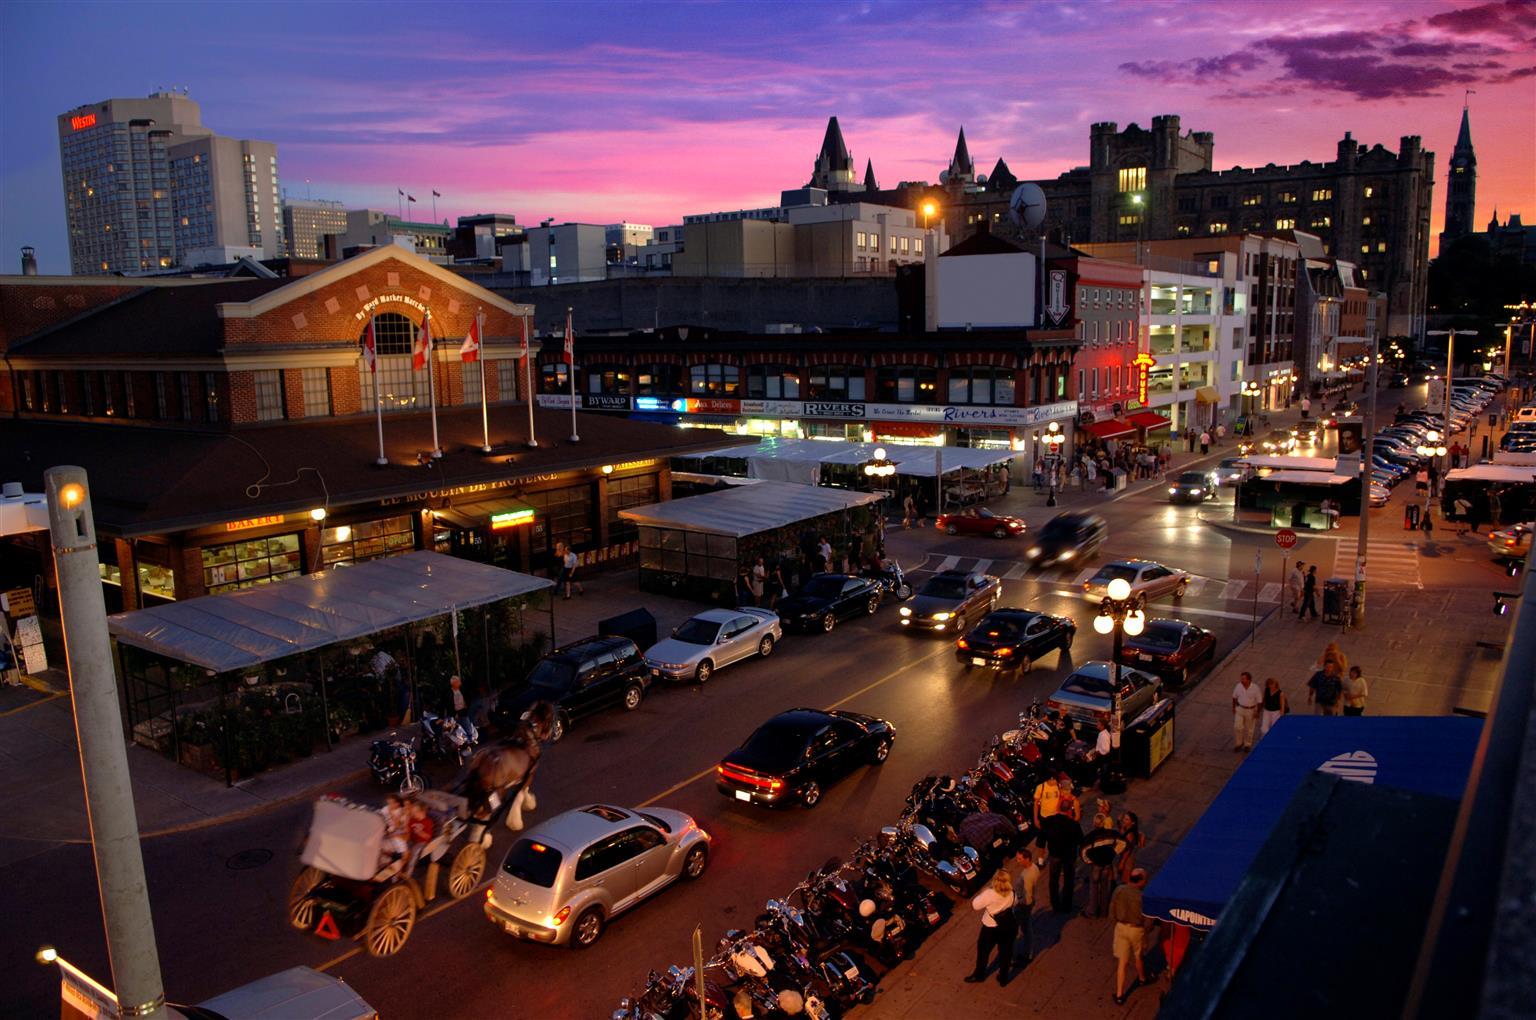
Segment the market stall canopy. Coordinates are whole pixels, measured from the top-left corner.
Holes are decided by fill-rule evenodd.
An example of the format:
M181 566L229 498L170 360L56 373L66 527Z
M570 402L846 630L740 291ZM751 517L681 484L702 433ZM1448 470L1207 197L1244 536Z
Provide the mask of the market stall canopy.
M229 593L201 597L108 617L110 633L120 642L216 672L237 670L411 623L553 587L549 580L423 550Z
M875 502L882 498L879 494L789 483L764 481L757 485L723 490L620 511L620 516L642 527L654 527L740 538L788 526L824 515Z
M1101 440L1113 439L1134 434L1136 428L1124 419L1112 418L1079 426L1080 430L1085 431Z
M1317 770L1358 782L1455 799L1461 798L1481 730L1481 720L1456 717L1312 717L1284 716L1256 746L1145 890L1142 910L1148 916L1207 930L1212 928L1305 777Z
M885 449L887 459L896 465L898 474L931 478L935 476L940 462L945 475L965 469L976 470L1008 462L1013 456L1013 451L944 447L941 456L936 447L870 443L857 443L826 440L769 438L753 446L734 446L679 455L676 461L690 461L714 458L746 461L748 477L813 485L819 483L820 466L831 464L856 467L873 460L876 449Z

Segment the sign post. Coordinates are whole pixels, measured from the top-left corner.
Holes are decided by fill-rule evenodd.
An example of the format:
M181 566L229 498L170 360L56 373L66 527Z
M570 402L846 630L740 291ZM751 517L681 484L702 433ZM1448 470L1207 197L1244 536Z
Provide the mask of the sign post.
M1288 585L1288 562L1290 550L1294 548L1298 540L1297 534L1291 529L1285 528L1278 531L1275 537L1276 544L1282 551L1282 565L1280 582L1282 593L1282 606L1284 609L1284 599L1289 592Z

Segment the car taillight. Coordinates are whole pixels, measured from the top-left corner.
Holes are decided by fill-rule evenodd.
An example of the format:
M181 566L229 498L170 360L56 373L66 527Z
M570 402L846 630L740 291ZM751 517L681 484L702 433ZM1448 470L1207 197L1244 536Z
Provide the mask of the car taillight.
M1012 648L1004 647L996 650L996 654L1002 657L1010 656L1014 653Z
M572 909L568 906L563 907L552 917L551 922L556 928L562 925L569 917Z
M957 647L962 650L969 648L969 642L964 638L960 638L957 642Z

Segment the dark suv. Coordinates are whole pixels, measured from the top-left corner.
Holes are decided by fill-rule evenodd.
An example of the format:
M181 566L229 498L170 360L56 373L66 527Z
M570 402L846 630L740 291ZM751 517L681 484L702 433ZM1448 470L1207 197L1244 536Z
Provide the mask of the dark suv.
M616 705L631 711L637 708L645 695L649 674L643 655L631 639L619 636L602 636L584 639L551 651L532 669L523 686L501 690L490 714L492 722L504 732L510 732L524 712L537 701L549 701L557 706L557 715L552 739L560 740L576 719Z

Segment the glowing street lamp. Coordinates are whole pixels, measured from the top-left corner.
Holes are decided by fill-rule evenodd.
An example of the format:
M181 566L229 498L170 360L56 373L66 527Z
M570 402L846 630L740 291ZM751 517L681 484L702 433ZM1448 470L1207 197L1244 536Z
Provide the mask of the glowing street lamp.
M872 479L887 479L896 472L896 464L887 459L887 451L882 447L877 447L874 452L874 458L863 465L863 472Z
M931 200L925 200L921 206L921 210L924 220L924 230L928 230L930 218L936 214L937 210L936 204Z
M1113 759L1118 766L1123 725L1121 699L1121 660L1124 634L1135 636L1143 632L1145 624L1145 596L1132 591L1130 584L1124 578L1115 578L1108 583L1106 595L1093 622L1095 632L1113 636L1111 687L1112 707L1111 728Z

